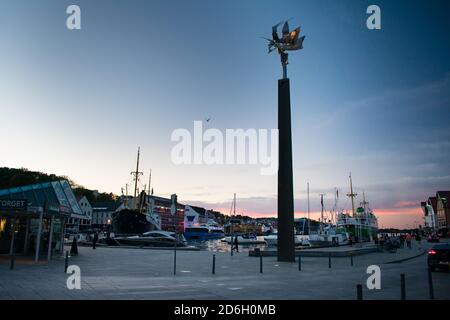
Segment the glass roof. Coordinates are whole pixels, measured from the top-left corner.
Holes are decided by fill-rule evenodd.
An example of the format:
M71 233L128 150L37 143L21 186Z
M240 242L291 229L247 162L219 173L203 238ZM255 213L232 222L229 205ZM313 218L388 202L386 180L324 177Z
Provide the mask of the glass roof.
M46 212L60 213L65 214L71 214L84 215L69 184L65 179L60 181L48 182L5 189L0 190L0 199L26 199L28 202L28 208L42 208L46 206Z

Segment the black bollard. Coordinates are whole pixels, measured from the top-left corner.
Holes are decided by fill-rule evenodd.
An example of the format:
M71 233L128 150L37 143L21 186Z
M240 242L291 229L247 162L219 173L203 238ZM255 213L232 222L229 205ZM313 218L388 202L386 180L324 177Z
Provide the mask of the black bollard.
M212 274L215 274L215 259L216 257L214 253L213 257L212 270Z
M260 273L263 273L263 260L261 252L260 255Z
M176 266L177 252L175 248L174 253L174 267L173 272L175 276L176 274Z
M401 276L401 300L406 300L406 293L405 278L405 274L402 273L400 276Z
M329 260L328 258L329 262L328 260L329 264L328 262L329 268L331 268L331 253L329 253Z
M299 254L298 257L298 262L299 262L298 266L298 270L301 271L301 254Z
M429 295L431 300L434 300L434 290L433 286L432 273L431 268L428 268L428 277L429 291Z
M362 287L362 285L361 284L357 284L357 300L363 300Z
M15 261L15 254L14 249L11 256L10 265L10 270L13 270L14 269Z
M65 271L63 272L67 273L68 266L69 260L69 253L70 252L66 251L65 258Z
M351 253L350 256L350 262L351 266L354 266L353 255L353 253Z

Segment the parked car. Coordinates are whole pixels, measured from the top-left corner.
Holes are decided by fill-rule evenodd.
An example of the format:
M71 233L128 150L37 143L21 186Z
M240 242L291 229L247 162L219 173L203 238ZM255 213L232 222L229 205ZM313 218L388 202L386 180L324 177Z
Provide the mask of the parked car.
M433 271L438 268L442 268L448 270L450 270L450 243L445 243L447 244L438 244L433 246L428 252L428 267Z

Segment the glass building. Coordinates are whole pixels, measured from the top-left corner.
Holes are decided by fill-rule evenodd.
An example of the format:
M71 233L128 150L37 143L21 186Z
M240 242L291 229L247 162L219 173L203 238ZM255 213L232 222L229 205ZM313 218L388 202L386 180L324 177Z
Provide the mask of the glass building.
M63 253L65 224L72 214L83 215L82 211L69 184L65 179L60 181L48 182L0 190L0 249L0 254L14 254L31 256L37 262L41 259L45 259L49 260L54 253ZM1 205L10 202L5 200L26 200L26 209L16 210L11 210L7 207Z

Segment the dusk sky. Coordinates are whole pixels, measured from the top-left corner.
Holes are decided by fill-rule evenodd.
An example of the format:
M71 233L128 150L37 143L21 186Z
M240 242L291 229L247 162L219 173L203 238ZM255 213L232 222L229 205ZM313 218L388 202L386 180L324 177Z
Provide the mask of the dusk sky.
M231 129L269 129L277 127L277 81L281 76L279 57L275 52L268 55L265 37L271 37L271 26L289 17L291 27L301 26L305 38L303 50L290 53L288 71L291 89L295 208L296 217L303 217L306 209L306 182L310 182L311 209L315 219L320 208L319 193L325 193L325 209L333 208L334 188L340 189L339 209L350 210L348 174L351 170L358 204L364 191L382 226L410 227L423 223L420 203L439 190L450 190L450 1L267 1L263 0L227 1L188 0L108 1L41 1L9 0L0 2L0 101L2 146L0 152L0 167L19 167L67 176L87 188L120 194L122 188L131 183L130 171L135 169L137 147L141 146L141 169L145 173L140 185L148 184L148 171L152 168L152 185L156 195L167 196L176 192L180 202L200 205L229 214L233 193L237 193L237 212L254 216L276 216L277 176L260 176L260 165L174 165L171 160L171 150L175 144L170 138L175 129L184 128L192 132L195 120L207 121L204 128ZM368 30L366 9L371 3L381 7L382 30ZM66 9L71 3L81 7L81 30L68 30Z

